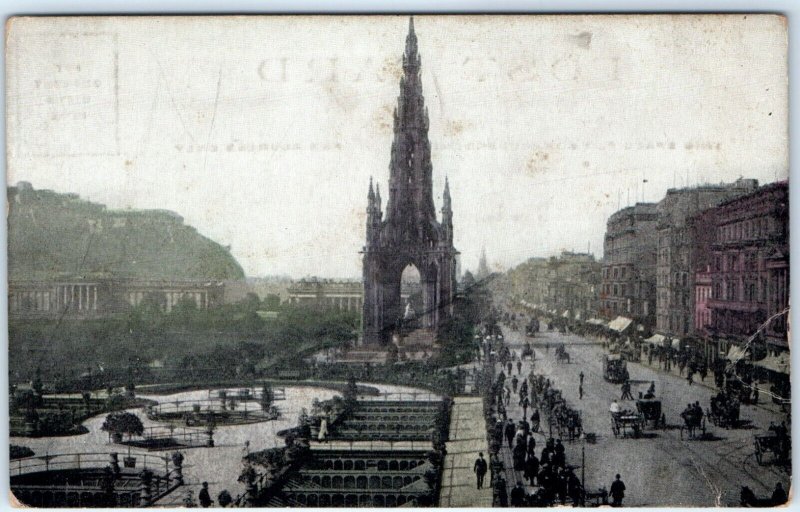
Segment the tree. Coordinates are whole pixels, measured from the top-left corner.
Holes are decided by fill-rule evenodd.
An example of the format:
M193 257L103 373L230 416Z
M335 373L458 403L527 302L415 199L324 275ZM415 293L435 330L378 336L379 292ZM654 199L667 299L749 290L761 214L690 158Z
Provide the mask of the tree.
M280 306L280 296L276 294L268 294L264 300L265 306L268 311L277 311Z
M121 441L122 435L127 434L129 439L134 435L141 436L144 431L144 427L139 417L135 414L128 412L115 412L107 415L101 429L108 432L116 442Z

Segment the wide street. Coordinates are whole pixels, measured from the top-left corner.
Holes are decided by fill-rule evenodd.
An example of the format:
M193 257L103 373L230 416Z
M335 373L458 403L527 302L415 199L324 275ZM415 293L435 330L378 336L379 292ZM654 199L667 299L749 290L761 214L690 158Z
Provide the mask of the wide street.
M667 429L649 430L640 438L615 438L612 432L609 407L612 400L621 398L620 386L603 379L603 349L600 343L572 334L541 332L531 339L522 332L503 327L505 343L519 354L526 340L531 340L536 352L534 371L550 379L572 407L582 411L584 433L596 433L596 442L564 441L568 465L581 465L581 448L585 447L586 490L594 491L601 487L608 489L616 473L620 473L627 488L624 504L628 506L738 506L741 486L748 486L760 497L769 497L778 481L788 488L790 478L786 472L773 465L759 466L754 455L753 434L764 432L771 421L781 422L782 415L766 408L741 405L741 419L750 422L742 428L728 430L706 423L711 439L688 440L685 432L682 440L680 413L689 402L699 401L704 410L709 407L710 397L717 392L704 384L689 385L685 379L635 363L628 364L634 397L646 390L651 381L655 382L656 398L661 400L667 423ZM571 357L570 364L555 362L554 345L562 342ZM512 395L509 417L519 420L522 413L516 405L518 395ZM584 398L579 398L579 375L584 372ZM526 359L521 374L526 377L532 363ZM623 401L622 407L635 409L635 401ZM543 435L537 437L537 455L543 444ZM520 475L508 474L507 480L519 480ZM542 417L542 429L547 435L547 422ZM510 455L505 452L506 468L510 467ZM706 378L706 384L713 387L713 378ZM549 343L549 354L545 347Z

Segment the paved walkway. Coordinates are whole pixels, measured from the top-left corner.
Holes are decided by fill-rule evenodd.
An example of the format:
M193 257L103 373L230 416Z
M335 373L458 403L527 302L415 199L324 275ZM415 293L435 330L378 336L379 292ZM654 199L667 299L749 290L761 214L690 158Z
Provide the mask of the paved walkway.
M489 459L482 400L480 397L455 397L452 406L449 440L446 445L447 452L444 462L442 484L439 503L439 507L492 507L492 492L489 472L486 475L483 489L476 489L476 478L473 467L479 452L483 452L488 463Z
M517 377L518 381L517 392L512 392L509 402L506 406L507 418L513 420L516 426L523 417L523 409L519 404L520 396L518 392L522 384L526 379L532 368L536 374L536 362L526 358L522 365L521 371L518 371L515 361L512 366L512 372L509 376L507 367L497 362L496 371L498 375L501 369L506 375L507 386L512 389L511 383L512 377ZM503 435L503 443L500 452L500 456L504 466L508 494L514 488L517 482L522 482L527 494L535 493L539 486L531 486L524 476L523 471L514 470L512 452L507 443L507 439ZM533 433L536 444L536 455L539 456L546 443L547 433L541 430L547 426L547 417L540 411L541 415L540 422L540 430ZM521 353L521 345L509 346L518 357ZM536 346L534 355L539 358L543 349ZM528 407L525 416L529 420L534 408ZM508 329L503 329L507 339ZM529 390L529 397L532 391Z

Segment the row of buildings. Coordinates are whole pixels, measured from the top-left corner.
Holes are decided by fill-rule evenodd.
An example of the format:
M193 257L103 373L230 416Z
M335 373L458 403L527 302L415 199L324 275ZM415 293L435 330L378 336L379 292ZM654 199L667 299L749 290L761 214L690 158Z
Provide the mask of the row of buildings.
M565 251L558 256L547 258L531 258L508 272L505 279L495 286L508 287L507 292L525 303L551 313L577 319L587 319L595 314L599 307L602 263L596 260L593 254Z
M136 279L107 276L80 277L67 277L44 280L10 280L9 285L8 300L9 316L14 319L96 319L122 313L147 301L168 313L182 301L191 301L197 309L205 310L221 304L225 301L226 282L213 280L194 280Z
M533 258L511 270L505 282L512 297L550 313L575 319L624 317L640 327L640 331L662 335L674 339L707 339L724 340L726 346L743 343L754 338L765 342L771 352L787 350L787 310L789 302L789 216L788 183L783 181L759 187L756 180L740 179L734 182L669 190L659 203L638 203L615 212L607 221L602 262L596 261L592 255L567 252L552 258Z

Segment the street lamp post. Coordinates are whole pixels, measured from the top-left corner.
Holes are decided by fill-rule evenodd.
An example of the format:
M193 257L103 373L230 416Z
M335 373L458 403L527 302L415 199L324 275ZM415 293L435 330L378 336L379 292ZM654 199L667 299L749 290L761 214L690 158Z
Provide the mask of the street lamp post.
M586 486L585 483L585 439L584 439L581 446L582 450L581 478L582 491L581 494L581 501L580 506L585 507Z

